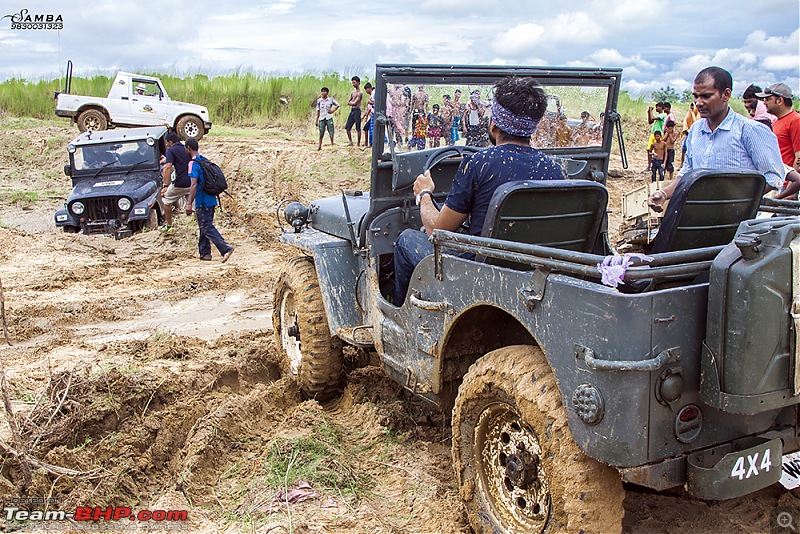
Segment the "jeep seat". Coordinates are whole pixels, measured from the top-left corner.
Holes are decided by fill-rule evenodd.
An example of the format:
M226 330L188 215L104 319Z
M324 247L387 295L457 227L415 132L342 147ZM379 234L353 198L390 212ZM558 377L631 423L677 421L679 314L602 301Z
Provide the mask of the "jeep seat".
M601 184L586 180L566 180L510 182L496 189L491 200L481 236L520 243L531 244L589 253L593 252L605 216L608 199L607 189ZM479 258L485 262L519 269L520 265L500 260Z
M723 245L729 243L733 238L741 221L755 218L765 186L765 178L760 174L750 171L728 170L722 171L701 169L689 173L682 177L669 201L666 212L650 249L650 253L657 253Z

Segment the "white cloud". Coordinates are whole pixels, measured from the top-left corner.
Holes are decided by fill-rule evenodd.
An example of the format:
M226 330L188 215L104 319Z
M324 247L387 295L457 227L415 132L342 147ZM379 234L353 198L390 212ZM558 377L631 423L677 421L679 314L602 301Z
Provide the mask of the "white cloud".
M325 0L315 3L292 0L240 0L232 5L213 0L196 0L192 8L203 16L189 23L181 10L162 10L156 15L147 3L122 4L108 0L75 0L68 12L61 1L37 0L35 12L64 13L64 29L60 32L11 32L7 20L0 21L0 70L31 79L62 69L67 57L75 61L76 75L111 72L116 68L153 70L165 65L173 72L203 72L217 74L242 68L257 72L340 71L361 67L371 70L375 62L469 64L475 63L622 67L625 88L648 91L668 84L690 83L700 69L715 64L732 71L736 91L752 81L763 85L783 80L800 93L800 37L798 1L770 0L755 11L740 0L731 0L722 14L717 7L680 0L614 0L564 1L546 5L528 0L509 0L491 7L482 0L428 0L418 5L391 3L371 6L351 0Z
M638 69L649 70L656 68L654 64L645 60L638 54L631 56L625 56L615 49L604 48L596 51L588 56L591 61L598 65L616 67L625 67L632 66Z
M754 31L748 35L745 41L745 48L761 55L786 53L787 51L798 50L798 42L800 42L800 28L787 36L768 36L765 31L761 30Z
M538 24L530 23L526 23L507 30L496 37L493 41L491 47L498 54L514 56L524 54L533 49L542 42L542 38L545 33L544 27Z
M592 13L598 21L608 28L617 29L627 32L632 28L644 27L651 28L665 27L663 14L668 6L673 8L672 4L656 0L624 0L612 2L605 0L595 0L592 4Z
M585 12L573 12L559 15L551 22L546 23L546 42L550 45L558 44L581 45L598 43L603 41L606 37L606 31L599 25Z
M294 7L298 0L282 0L270 4L264 7L268 13L273 14L279 15L288 13Z
M800 61L800 57L797 55L781 55L779 56L772 56L764 58L763 66L767 69L772 70L793 70L796 74Z

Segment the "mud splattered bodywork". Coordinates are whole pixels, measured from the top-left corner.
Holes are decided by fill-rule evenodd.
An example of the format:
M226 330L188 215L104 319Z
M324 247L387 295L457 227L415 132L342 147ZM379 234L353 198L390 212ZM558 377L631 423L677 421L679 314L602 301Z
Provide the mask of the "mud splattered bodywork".
M455 406L479 406L467 399L457 402L465 376L480 380L471 370L506 347L528 346L540 351L554 377L570 438L592 460L621 473L624 480L660 490L686 484L690 491L709 500L744 495L779 481L782 455L800 448L797 431L798 370L792 304L799 294L791 266L799 263L800 217L743 222L730 245L654 254L650 262L633 260L618 288L603 285L598 267L611 253L606 234L604 196L593 197L601 219L584 248L546 245L547 239L476 237L436 230L432 238L435 252L420 263L412 275L407 299L400 307L390 301L393 243L404 229L421 227L411 185L436 149L408 150L397 136L401 116L386 107L402 87L423 85L435 102L459 88L464 95L477 89L485 99L494 80L507 75L531 75L552 95L543 127L531 143L562 163L566 175L576 183L575 193L552 201L552 217L561 216L582 198L579 183L605 184L614 126L621 71L609 69L378 66L376 73L374 145L370 192L322 199L310 205L307 223L299 233L285 233L282 239L314 257L331 333L349 343L375 348L387 373L409 390L448 411ZM517 488L519 469L531 474L539 464L533 457L516 458L511 469L506 452L498 455L497 464L474 472L509 474L511 482L498 481L498 502L484 506L473 522L473 528L527 529L526 523L502 517L527 517L517 496L530 494L529 481ZM496 391L507 407L486 406L486 413L504 423L526 417L528 400L538 403L536 387ZM445 199L462 158L453 156L433 165L434 198ZM567 508L553 489L552 514L544 521L563 522L571 532L583 529L579 520L559 513ZM570 120L586 109L599 122L589 125ZM749 475L739 469L748 456L761 462ZM455 466L460 480L473 470L467 464ZM481 417L464 414L458 420L479 423ZM525 351L511 350L503 358L520 358ZM473 253L476 261L455 256L454 252ZM462 439L496 434L476 431ZM496 387L473 384L470 391ZM454 455L460 436L454 427ZM501 444L485 450L505 451ZM509 488L503 504L503 483Z
M166 151L165 138L168 128L158 126L117 131L85 132L68 145L69 162L64 169L66 174L71 177L73 188L63 207L55 213L55 224L67 233L108 234L117 238L130 236L133 232L146 228L155 229L164 211L160 192L162 180L159 160Z

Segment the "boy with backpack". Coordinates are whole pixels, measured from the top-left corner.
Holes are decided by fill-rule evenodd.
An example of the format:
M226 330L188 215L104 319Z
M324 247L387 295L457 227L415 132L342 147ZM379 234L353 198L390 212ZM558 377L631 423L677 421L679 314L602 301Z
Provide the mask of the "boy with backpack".
M196 138L188 138L185 143L186 151L190 158L188 172L191 182L189 198L186 208L187 215L191 215L193 203L199 230L199 238L198 247L201 260L209 261L212 259L211 252L211 242L215 245L222 256L222 262L227 262L235 248L227 243L213 224L214 213L217 205L217 196L227 188L223 174L216 165L212 163L199 153L199 146Z

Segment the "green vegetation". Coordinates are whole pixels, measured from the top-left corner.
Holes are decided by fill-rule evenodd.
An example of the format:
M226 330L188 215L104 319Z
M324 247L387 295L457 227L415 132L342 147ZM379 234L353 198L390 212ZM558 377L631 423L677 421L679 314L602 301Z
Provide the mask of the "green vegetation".
M337 491L357 499L363 496L369 481L363 473L350 463L353 455L347 454L341 434L344 430L325 420L316 428L313 436L301 436L290 439L279 439L271 446L264 459L264 473L260 483L271 488L290 488L300 481L308 482L313 487Z
M182 78L171 74L143 73L158 76L172 99L201 104L208 107L214 126L211 135L245 135L258 138L292 138L298 135L298 128L303 128L303 134L315 134L312 122L314 114L313 104L322 86L330 87L332 96L344 104L351 90L350 77L336 73L304 74L292 76L282 76L240 72L210 77L199 73ZM62 88L62 80L29 82L23 79L11 79L0 84L0 129L23 129L30 126L47 125L67 125L67 120L54 117L53 93ZM673 111L680 126L687 110L691 92L686 90L679 94L673 87L667 86L658 90L649 99L644 95L634 99L624 91L620 93L618 111L622 117L624 131L631 134L642 123L646 123L647 107L657 100L667 100L673 104ZM590 92L585 89L564 87L559 91L562 105L570 112L587 109L596 117L605 105L603 91ZM106 96L114 76L95 75L87 78L73 77L71 92L76 94ZM436 86L432 85L429 89L433 102L442 98ZM745 113L740 99L732 99L731 104L735 111ZM368 81L375 82L370 76L362 76L362 85ZM795 110L800 108L800 98L794 101ZM247 128L246 132L233 129ZM19 149L26 144L21 140ZM464 87L467 95L470 88Z
M672 103L679 102L683 102L675 89L668 85L666 87L662 87L652 93L651 99L656 102L668 102Z
M214 123L241 126L294 125L308 121L313 114L313 105L322 86L330 87L331 95L342 103L346 102L352 87L348 77L333 73L324 73L320 75L306 74L295 76L267 76L250 73L236 73L214 77L198 74L184 78L156 73L141 73L160 77L170 99L206 105ZM21 79L11 79L0 84L0 112L14 116L53 119L54 92L62 90L62 82L58 80L31 82ZM113 77L97 75L90 78L73 77L71 93L92 96L105 97L113 81Z
M39 192L35 191L13 190L9 192L8 201L10 203L24 208L36 203L40 197Z

